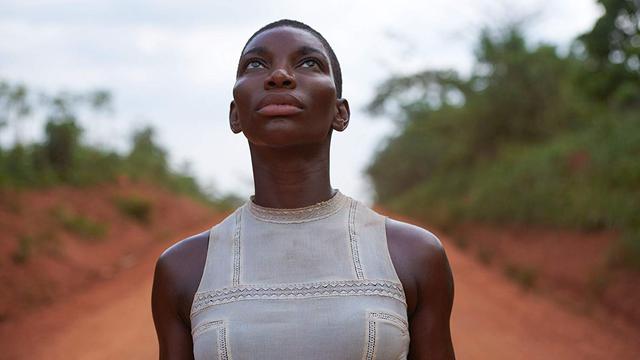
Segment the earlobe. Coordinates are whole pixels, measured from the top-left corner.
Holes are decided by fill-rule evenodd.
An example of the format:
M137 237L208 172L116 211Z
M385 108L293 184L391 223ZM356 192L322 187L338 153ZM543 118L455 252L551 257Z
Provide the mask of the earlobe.
M336 99L336 113L334 117L334 120L332 124L332 128L337 131L344 131L347 127L349 122L350 116L350 111L348 101L345 99Z
M238 115L236 106L234 101L231 101L230 105L229 118L230 127L232 131L232 132L236 134L241 132L242 130Z

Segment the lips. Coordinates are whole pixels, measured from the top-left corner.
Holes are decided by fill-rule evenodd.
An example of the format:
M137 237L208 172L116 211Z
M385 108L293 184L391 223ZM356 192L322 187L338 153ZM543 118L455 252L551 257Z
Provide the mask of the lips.
M256 107L256 112L264 116L289 116L297 114L303 111L304 107L301 101L294 96L289 94L270 94L263 97Z

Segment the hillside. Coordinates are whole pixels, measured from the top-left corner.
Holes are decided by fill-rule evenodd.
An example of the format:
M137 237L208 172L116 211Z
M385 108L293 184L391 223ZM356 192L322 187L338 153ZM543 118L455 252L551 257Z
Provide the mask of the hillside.
M222 216L216 210L184 196L176 195L153 184L132 182L123 177L118 182L81 188L77 187L59 186L41 190L3 191L0 198L0 286L3 290L0 296L0 323L9 321L35 309L50 306L76 294L83 292L135 265L144 254L159 243L166 247L167 242L177 240L177 236L204 230Z

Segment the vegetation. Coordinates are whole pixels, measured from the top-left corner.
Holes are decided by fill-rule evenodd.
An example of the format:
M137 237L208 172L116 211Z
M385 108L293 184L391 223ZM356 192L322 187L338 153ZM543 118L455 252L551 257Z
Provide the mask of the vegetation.
M533 289L536 285L538 274L536 270L532 268L528 267L523 267L518 265L512 264L507 264L504 268L504 272L506 276L510 278L524 289L529 290Z
M210 205L225 209L239 204L237 198L231 195L215 196L205 192L192 175L171 168L168 163L166 151L156 143L153 127L146 127L138 130L132 136L130 152L124 154L86 143L83 139L83 130L78 121L80 116L91 117L101 113L108 113L111 108L111 94L104 90L81 93L62 92L57 94L35 93L25 85L0 81L0 132L11 128L15 129L15 139L11 147L6 148L0 147L0 188L11 189L45 187L61 184L84 186L112 182L123 177L136 181L141 180L157 184L177 193L185 194ZM44 137L42 141L24 144L20 136L18 123L39 119L44 121Z
M17 237L17 248L12 252L11 257L12 261L17 264L23 264L28 262L35 253L39 252L43 252L50 256L57 257L62 255L60 240L50 229L40 229L40 230L34 234L30 233L26 234L22 234Z
M77 213L65 207L57 207L52 210L52 216L68 231L80 235L82 239L92 242L96 242L102 239L105 235L107 231L107 225Z
M444 226L467 220L503 223L539 224L591 230L616 229L623 233L619 242L611 251L611 263L640 269L640 101L640 10L637 2L626 0L599 0L606 11L590 31L576 39L569 54L561 55L554 46L543 44L529 44L517 25L481 32L476 52L476 63L470 76L465 78L454 71L428 69L412 75L391 78L381 84L368 109L372 114L391 114L399 124L398 131L376 155L368 170L380 202L393 209Z
M148 224L150 220L152 208L152 204L148 199L137 196L131 196L129 197L120 197L115 199L115 202L119 210L125 215L143 224Z

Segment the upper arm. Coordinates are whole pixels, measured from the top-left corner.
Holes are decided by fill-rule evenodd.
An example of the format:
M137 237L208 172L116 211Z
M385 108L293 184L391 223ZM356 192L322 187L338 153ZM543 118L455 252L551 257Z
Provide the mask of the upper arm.
M158 340L159 348L159 357L161 360L166 359L193 359L192 346L192 340L190 330L184 320L180 315L178 303L178 296L179 292L176 285L175 269L172 268L171 259L167 258L165 253L157 260L154 276L152 292L152 312Z
M162 254L157 261L155 269L152 292L152 312L159 345L159 359L193 359L193 345L191 333L190 310L194 295L199 285L205 263L208 243L208 231L183 240L173 245Z
M450 318L454 294L453 278L447 257L441 242L430 232L423 230L424 232L418 235L416 250L416 264L417 302L416 309L410 321L410 334L411 338L410 359L455 359L450 330Z
M438 238L428 231L417 226L387 218L387 235L390 253L395 267L406 294L410 329L410 344L409 359L454 359L454 353L451 339L449 323L454 293L452 275L444 248Z

